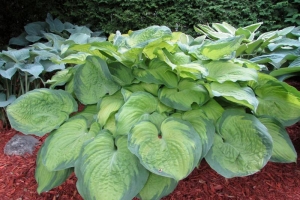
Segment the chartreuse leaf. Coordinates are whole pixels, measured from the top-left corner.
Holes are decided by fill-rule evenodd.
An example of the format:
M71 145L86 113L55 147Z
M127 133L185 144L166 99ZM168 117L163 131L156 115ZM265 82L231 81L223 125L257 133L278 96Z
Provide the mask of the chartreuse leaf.
M201 46L199 50L202 55L209 59L214 60L218 60L224 57L229 56L235 51L237 50L240 45L240 44L244 38L243 36L239 36L235 37L232 37L224 39L220 39L216 41L211 41L206 43L202 46Z
M213 95L217 97L222 97L230 101L238 104L243 105L255 111L257 109L258 105L258 101L253 91L250 87L242 87L237 83L230 82L226 82L222 83L213 82L210 84Z
M201 109L205 114L208 118L214 121L215 124L220 117L221 117L223 112L224 112L224 108L215 100L214 99L210 99L208 102L201 106Z
M163 176L172 178L178 181L188 176L197 164L201 156L202 151L201 142L199 135L192 126L191 124L186 121L171 117L168 117L162 123L160 129L159 129L152 123L148 121L142 121L134 125L128 136L128 149L139 158L143 166L153 173Z
M291 86L283 82L277 80L270 76L272 78L268 78L269 76L265 75L261 77L257 83L252 82L248 85L253 88L259 102L259 104L255 114L259 116L263 116L265 115L273 117L279 121L279 122L285 126L289 126L295 123L300 120L300 92Z
M202 147L202 152L201 159L205 156L211 147L213 143L215 132L215 127L212 121L213 120L209 120L201 109L201 106L200 108L185 112L182 116L182 119L191 123L193 127L197 132L199 135L201 139Z
M166 177L157 175L153 173L150 173L147 181L143 188L139 193L137 196L139 199L146 200L158 200L167 195L173 192L173 191L176 187L178 183L178 182L171 178Z
M65 121L69 118L69 114L73 112L77 111L77 103L70 94L62 90L53 90L44 88L42 89L37 89L26 93L18 98L11 104L7 108L7 115L9 119L11 126L15 129L25 134L33 134L41 136L57 128Z
M41 155L43 158L43 163L49 171L55 171L69 168L70 167L74 167L75 162L79 155L84 142L96 136L100 131L100 125L96 122L92 124L90 130L88 130L86 118L80 118L78 117L74 119L71 119L65 123L59 128L50 134L45 141L45 143L41 151Z
M121 92L118 92L113 95L103 97L99 103L99 105L100 111L98 112L97 119L98 123L103 127L106 123L110 116L116 113L121 107L124 103L124 100L122 95Z
M205 158L209 165L216 171L223 176L227 178L250 175L258 171L266 165L272 154L272 139L267 129L255 116L236 110L226 110L218 121L217 128L217 133L214 138L214 143Z
M50 84L51 85L50 88L53 89L57 86L61 86L66 84L71 78L73 75L72 68L66 68L68 69L61 70L56 72L55 75L52 76L51 79L46 81L46 84Z
M242 67L242 63L235 63L232 61L219 60L221 61L214 61L203 63L204 67L207 68L208 72L207 80L214 81L218 81L216 82L222 83L226 81L230 81L234 82L238 81L242 81L257 80L257 73L255 69L247 68Z
M154 59L150 62L149 67L145 66L141 66L144 68L135 68L133 72L137 79L144 82L148 83L163 84L167 86L168 87L173 88L177 87L178 80L177 76L165 62L161 61L158 59Z
M205 87L201 85L196 82L189 79L182 79L179 83L177 88L170 88L164 87L160 90L159 91L158 96L160 101L164 104L175 109L181 110L184 111L191 110L191 107L193 103L198 103L196 104L202 105L210 99L209 94Z
M41 150L39 150L36 161L35 178L38 184L37 192L40 194L40 193L51 190L51 189L60 185L66 180L73 171L73 168L70 168L57 171L50 171L43 165L42 161Z
M145 92L134 92L125 103L119 110L119 111L116 115L117 128L116 133L118 135L127 135L133 125L144 118L147 118L151 113L155 111L158 105L158 100L154 96L149 93Z
M75 170L76 176L78 177L77 188L79 192L84 199L110 200L121 199L123 200L132 199L139 193L146 183L149 173L140 163L136 156L129 151L127 145L127 136L125 136L115 140L111 134L106 130L104 130L99 134L93 140L86 144L82 150L80 157L76 163Z
M296 162L297 158L297 154L292 142L284 126L281 125L277 120L270 118L264 117L259 118L259 119L267 128L273 140L273 151L272 156L270 159L270 161L282 163L285 163Z
M90 56L87 59L85 64L78 67L75 73L75 94L78 99L84 104L94 104L98 102L100 98L108 94L110 95L114 93L119 90L119 86L114 82L110 73L107 65L105 61L99 58Z

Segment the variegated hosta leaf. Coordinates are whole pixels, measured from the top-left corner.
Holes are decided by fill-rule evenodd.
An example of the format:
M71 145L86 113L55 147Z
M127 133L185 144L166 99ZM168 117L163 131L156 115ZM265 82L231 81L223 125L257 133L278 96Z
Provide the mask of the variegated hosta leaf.
M172 54L165 49L161 49L163 50L156 50L156 53L159 59L163 61L167 64L173 69L174 69L179 65L189 64L191 61L191 57L182 52L179 52Z
M205 158L209 165L216 171L223 176L227 178L250 175L257 172L265 166L272 154L273 142L268 130L255 116L236 110L226 110L218 121L217 128L217 133L214 138L214 143Z
M96 136L100 130L100 125L96 122L92 124L90 130L88 130L86 118L80 118L78 117L74 119L71 119L65 123L59 128L50 134L45 141L44 145L41 151L41 155L43 159L43 163L47 169L51 171L55 171L69 168L74 166L75 162L79 155L82 147L85 142L90 139Z
M160 101L164 104L175 109L176 109L184 111L191 110L191 106L194 102L195 103L199 105L203 105L205 103L210 99L209 94L205 87L201 85L194 81L187 79L182 79L184 80L180 81L178 87L174 89L170 88L164 87L159 91L158 96Z
M110 96L107 96L103 97L99 103L99 105L100 111L99 111L97 116L97 120L101 126L102 127L105 125L110 116L116 113L121 107L124 103L124 99L120 91Z
M143 188L139 193L137 197L142 200L158 200L167 195L173 192L173 191L176 187L178 183L178 182L171 178L160 176L153 173L150 173L147 181Z
M147 92L155 96L157 96L160 85L156 84L152 84L141 82L140 83L129 85L131 86L127 86L123 87L125 89L133 93L135 92L144 91L142 92Z
M215 127L212 120L209 120L201 109L201 106L199 109L195 110L188 111L184 113L183 112L182 119L189 122L190 122L199 135L201 139L202 147L202 154L200 159L202 159L207 153L211 147L213 143L215 132Z
M153 173L163 176L172 178L178 181L188 176L198 163L202 152L201 140L198 133L195 130L190 123L176 118L170 117L163 121L159 130L154 124L148 121L142 121L133 126L128 137L128 149L139 158L143 166Z
M50 84L51 85L50 88L53 89L57 86L61 86L66 84L71 78L73 75L73 71L72 69L74 68L66 68L68 69L61 70L55 73L56 74L51 77L51 80L47 80L46 83L46 84Z
M293 87L283 82L281 82L275 79L270 79L266 81L262 80L257 83L253 83L249 86L253 88L259 102L258 107L256 111L256 115L261 116L267 115L272 117L276 119L285 126L289 126L295 123L300 120L300 92Z
M207 103L201 106L201 110L203 111L208 118L209 119L213 120L214 124L216 124L217 120L221 117L223 112L224 112L224 108L215 100L214 99L210 99Z
M208 70L208 76L206 77L208 80L215 81L221 83L228 81L232 82L241 81L246 81L257 80L258 74L257 76L257 71L254 69L242 67L242 63L235 63L232 61L227 61L221 60L219 61L203 62L203 66L207 68Z
M224 57L230 56L235 50L237 50L244 38L243 36L238 36L236 37L232 37L224 39L220 39L216 41L207 42L207 43L202 46L199 50L202 55L209 59L216 60L218 60Z
M134 74L138 80L148 83L162 84L165 85L170 88L174 88L177 87L178 81L177 75L176 75L166 63L157 59L155 59L150 62L149 66L141 66L141 68L135 68L134 70Z
M37 192L40 194L40 193L51 190L53 188L62 184L69 176L73 171L73 169L71 168L61 170L57 171L50 171L43 165L42 161L41 150L39 150L36 161L35 178L38 184Z
M156 110L158 103L158 99L153 96L149 93L145 92L134 92L120 109L116 116L117 127L116 132L117 135L127 135L134 124L143 119L148 117L149 115L150 114Z
M94 104L98 102L100 98L108 94L110 95L114 93L119 90L119 86L114 82L112 78L107 65L105 61L99 58L90 56L86 58L86 63L82 65L76 70L75 75L75 93L77 98L84 104Z
M75 114L72 118L73 119L77 118L77 117L81 118L84 117L87 121L87 127L91 127L89 126L94 122L95 122L96 117L98 112L99 112L99 109L98 109L96 104L92 104L94 105L86 105L82 111Z
M270 161L282 163L287 163L296 162L297 158L297 154L292 142L288 134L285 129L277 120L269 118L263 117L264 118L259 118L259 119L267 128L273 140L273 151L272 156L270 159Z
M250 87L242 87L237 83L230 82L226 82L222 83L213 82L210 84L213 95L217 97L222 97L226 99L231 102L246 106L247 107L254 111L257 109L259 103L253 91Z
M77 111L77 103L70 94L62 90L54 90L48 89L42 88L44 89L37 89L29 92L23 95L18 98L11 104L7 108L7 115L11 125L13 128L25 134L33 134L41 136L57 128L65 121L69 118L69 114L73 112Z
M106 129L99 134L90 142L86 144L82 150L80 157L76 163L75 172L78 179L77 184L77 188L83 199L112 200L120 199L125 200L133 199L140 191L144 186L148 178L149 173L140 163L137 157L128 150L127 143L127 135L116 140L113 137Z

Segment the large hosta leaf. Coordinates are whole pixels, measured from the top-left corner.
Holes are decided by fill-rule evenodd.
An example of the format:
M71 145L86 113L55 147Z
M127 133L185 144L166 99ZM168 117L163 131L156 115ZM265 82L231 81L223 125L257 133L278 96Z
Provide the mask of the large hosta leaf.
M214 82L210 84L213 95L217 97L222 97L228 100L229 101L242 105L246 106L255 111L256 110L258 105L258 101L253 91L250 87L242 87L237 83L230 82L220 83Z
M100 98L104 96L108 93L110 95L116 92L120 87L114 82L108 69L108 67L105 61L99 58L95 57L87 57L86 64L79 66L75 73L75 93L78 99L84 104L93 104L98 102Z
M203 111L208 118L214 121L215 124L217 121L221 116L224 111L224 109L216 100L212 99L210 99L206 104L202 105L200 109Z
M40 194L40 193L51 190L53 188L62 184L69 176L73 171L73 169L71 168L66 169L57 171L49 171L43 164L42 162L41 149L38 153L36 161L35 178L38 184L37 192Z
M194 81L192 81L188 79L182 79L184 80L180 81L177 88L170 88L164 87L159 91L158 96L160 101L164 104L175 109L181 110L184 111L191 110L191 107L193 103L197 104L202 105L210 99L209 94L205 87L201 85Z
M176 187L178 183L178 182L171 178L160 176L153 173L150 173L147 181L144 187L139 193L137 197L140 199L145 200L158 200L167 195L171 193Z
M178 80L177 75L173 72L172 72L170 67L164 62L157 59L155 59L150 62L149 67L145 66L141 66L145 68L137 68L134 70L134 74L138 80L148 83L163 84L171 88L175 88L177 85Z
M229 178L239 176L245 176L250 175L258 171L266 165L272 154L272 139L266 127L255 117L253 115L247 114L241 111L233 110L228 110L224 112L217 125L217 133L215 136L213 145L205 158L209 165L216 171L223 176Z
M77 111L77 103L70 94L62 90L53 90L43 88L45 89L37 89L29 92L21 96L17 99L10 105L7 108L7 115L11 125L13 128L25 134L33 134L41 136L57 128L65 121L69 118L69 114L73 112Z
M117 129L117 135L124 135L128 134L132 126L136 123L144 118L148 118L149 114L155 111L158 105L158 101L157 98L146 92L134 92L129 98L121 108L117 114L116 113Z
M129 151L127 147L127 137L122 137L115 141L112 135L107 131L103 131L83 148L81 156L76 163L75 170L76 175L78 178L77 185L77 189L84 199L111 200L121 199L124 200L132 199L136 196L146 183L149 173L140 163L136 156Z
M213 81L215 81L221 83L228 81L234 82L239 81L244 81L257 80L257 73L255 69L253 69L242 67L242 64L238 63L235 63L231 61L213 61L204 63L203 64L208 70L208 74L207 79Z
M292 142L286 130L285 129L277 120L269 118L263 117L264 118L259 118L259 119L267 128L273 140L273 151L272 156L270 159L270 161L282 163L285 163L296 162L297 158L297 154Z
M84 142L96 136L100 130L100 126L97 122L92 124L90 130L88 130L87 123L86 119L78 117L74 119L71 119L49 135L45 141L45 143L41 151L41 155L43 158L43 163L49 171L55 171L69 168L74 166L75 162L79 155Z
M267 115L275 118L281 123L285 126L289 126L295 123L300 120L300 92L291 86L283 82L280 82L276 80L272 79L266 80L264 78L257 83L250 83L250 87L254 88L254 91L257 96L259 103L258 107L256 111L256 115L261 116Z
M160 130L152 123L148 121L142 121L133 126L128 137L128 149L139 158L141 163L151 172L162 176L173 178L178 181L188 176L198 163L202 152L201 141L199 135L191 125L190 123L176 118L171 117L164 120L161 125Z

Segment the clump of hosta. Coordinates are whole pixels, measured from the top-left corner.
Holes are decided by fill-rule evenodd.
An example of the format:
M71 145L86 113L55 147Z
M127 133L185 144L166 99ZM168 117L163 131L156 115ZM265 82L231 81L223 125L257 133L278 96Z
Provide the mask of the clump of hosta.
M166 26L152 26L142 30L132 31L125 35L118 33L111 35L108 41L83 44L70 44L66 50L74 52L71 60L65 59L60 62L79 64L72 68L68 68L58 73L48 82L52 84L51 89L38 89L21 96L7 108L9 120L14 128L27 134L43 135L51 132L40 150L37 158L36 179L39 185L38 192L48 191L64 182L73 169L78 178L77 189L84 199L131 199L135 197L143 199L158 199L172 192L179 181L186 177L205 159L211 167L224 177L246 176L255 173L264 167L268 161L281 162L296 162L296 152L284 128L300 120L300 93L294 88L258 71L260 67L250 61L236 58L235 53L245 36L235 36L215 41L211 41L203 37L195 38L179 32L172 33ZM77 102L86 106L84 110L75 114L69 115L77 110ZM65 90L56 90L55 85L65 85Z

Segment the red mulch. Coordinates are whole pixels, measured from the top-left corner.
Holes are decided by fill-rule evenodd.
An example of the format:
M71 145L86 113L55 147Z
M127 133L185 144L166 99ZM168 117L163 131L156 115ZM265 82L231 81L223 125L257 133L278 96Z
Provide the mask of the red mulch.
M190 176L179 182L178 186L173 193L162 200L222 200L226 199L265 200L284 200L288 199L293 200L300 200L300 136L300 122L288 128L287 129L289 134L298 153L298 158L297 163L285 164L273 163L269 163L259 172L253 175L247 177L227 179L219 175L209 167L207 163L203 160L199 169L195 169ZM40 147L40 144L35 150L33 155L19 156L10 156L4 155L4 145L16 134L22 134L12 130L0 130L0 200L82 200L76 189L76 178L74 174L62 185L40 195L36 193L37 185L34 177L36 153ZM300 87L300 81L293 79L287 82L299 89ZM39 139L41 144L45 139L45 137Z

